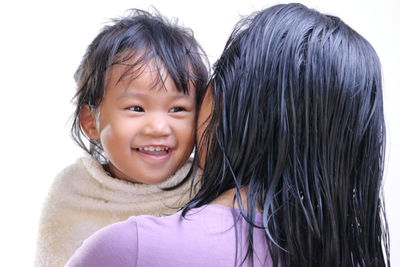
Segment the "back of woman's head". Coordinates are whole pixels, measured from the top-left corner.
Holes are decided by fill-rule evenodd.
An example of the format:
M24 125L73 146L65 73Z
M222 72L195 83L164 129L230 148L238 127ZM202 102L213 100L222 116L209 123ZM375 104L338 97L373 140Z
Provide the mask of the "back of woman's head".
M266 236L274 263L283 266L389 266L388 237L381 191L385 140L385 128L383 114L380 63L375 51L365 39L336 17L325 15L298 4L272 6L241 21L231 36L221 57L216 64L213 78L214 108L211 120L203 139L207 144L207 158L213 158L205 164L202 188L188 207L195 207L209 202L227 189L248 187L247 214L251 222L257 209L262 209ZM252 248L250 244L248 252L252 258ZM239 190L236 195L240 199Z

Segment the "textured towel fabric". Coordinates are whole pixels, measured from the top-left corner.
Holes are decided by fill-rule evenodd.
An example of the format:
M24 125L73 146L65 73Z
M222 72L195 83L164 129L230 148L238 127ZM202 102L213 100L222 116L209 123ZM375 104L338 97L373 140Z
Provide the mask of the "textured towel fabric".
M124 220L132 216L145 214L159 216L168 215L176 212L178 207L189 201L191 179L175 190L167 191L161 189L179 183L188 173L192 163L192 159L188 160L175 174L161 184L156 185L136 184L114 178L106 172L96 159L90 156L86 156L79 159L72 165L64 169L54 180L44 204L42 211L39 227L35 266L41 267L54 266L63 266L84 240L97 230L107 225Z

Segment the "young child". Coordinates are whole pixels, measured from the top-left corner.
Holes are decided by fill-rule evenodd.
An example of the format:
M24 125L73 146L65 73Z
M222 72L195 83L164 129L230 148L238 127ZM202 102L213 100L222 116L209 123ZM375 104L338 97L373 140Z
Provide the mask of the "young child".
M51 188L42 211L35 266L62 266L87 237L97 230L112 223L126 219L133 215L149 214L158 216L171 214L188 201L190 194L190 184L188 177L192 170L192 161L189 157L194 147L195 125L198 103L204 95L208 74L203 51L194 38L190 30L169 22L160 15L138 10L132 10L129 16L114 21L113 26L106 26L90 45L75 75L78 88L76 96L77 103L72 130L72 136L81 147L90 154L77 160L74 164L63 170L56 178ZM85 145L84 138L88 139L90 146Z

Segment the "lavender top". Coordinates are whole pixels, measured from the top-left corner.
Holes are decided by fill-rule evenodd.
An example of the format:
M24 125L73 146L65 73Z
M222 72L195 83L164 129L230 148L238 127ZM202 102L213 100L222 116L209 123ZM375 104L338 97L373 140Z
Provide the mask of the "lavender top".
M180 213L164 217L142 216L132 217L125 221L111 225L102 229L86 240L70 259L66 266L70 267L74 266L97 267L105 266L109 267L136 266L156 267L185 266L195 267L214 266L235 266L236 239L233 214L239 215L239 210L219 205L206 205L200 208L192 209L183 219ZM272 266L269 256L263 230L254 228L254 266ZM248 225L244 219L240 217L237 221L238 237L238 260L236 265L239 265L245 254L247 247L247 235ZM261 213L256 213L256 224L261 226L262 220ZM243 266L252 266L247 260Z

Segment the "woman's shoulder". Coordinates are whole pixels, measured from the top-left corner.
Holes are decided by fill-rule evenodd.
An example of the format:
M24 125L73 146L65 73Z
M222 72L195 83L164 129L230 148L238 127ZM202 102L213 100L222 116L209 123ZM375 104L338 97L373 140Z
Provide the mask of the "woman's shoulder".
M182 212L178 212L172 215L161 217L156 217L148 215L143 215L135 217L131 217L130 220L135 220L139 232L148 231L151 233L155 233L154 229L161 231L165 230L171 233L176 230L183 234L187 231L195 230L199 233L203 231L210 231L216 228L219 230L223 229L230 228L242 217L239 209L221 205L213 204L209 204L200 207L191 209L182 217ZM258 211L255 215L255 222L258 223L258 222L262 223L262 215Z
M83 242L82 246L78 249L68 262L66 266L72 267L72 266L76 267L83 266L87 267L96 266L136 266L137 256L138 243L136 217L132 217L127 220L112 224L98 231Z
M210 204L197 208L191 209L184 217L179 213L169 216L160 218L156 218L148 216L140 216L136 218L137 230L139 243L138 250L138 266L206 266L234 266L235 261L236 235L243 236L247 233L247 223L240 215L240 211L234 208L220 205ZM255 229L256 236L254 240L258 243L263 233ZM256 214L256 221L259 221L261 214ZM265 251L261 256L265 257ZM157 256L156 260L154 257L155 253Z
M229 266L234 264L235 246L235 218L232 214L239 214L239 210L217 205L206 205L191 210L183 217L181 212L166 217L157 217L146 215L131 217L127 220L105 227L86 240L82 246L71 259L68 266L173 266L186 266L189 262L193 266ZM215 246L210 246L211 242Z

